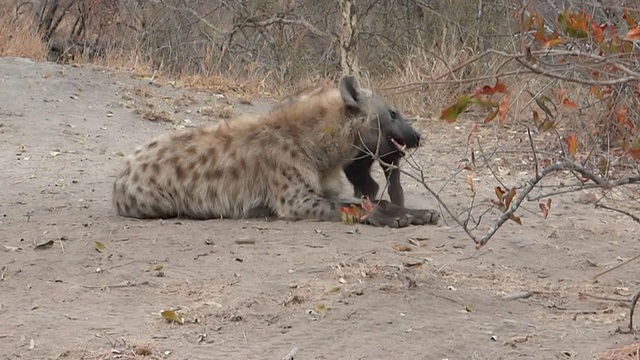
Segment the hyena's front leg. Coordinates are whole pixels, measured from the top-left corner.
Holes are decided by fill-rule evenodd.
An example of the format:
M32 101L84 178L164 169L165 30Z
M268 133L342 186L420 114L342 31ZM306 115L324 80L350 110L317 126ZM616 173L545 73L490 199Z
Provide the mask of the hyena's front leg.
M305 186L301 186L290 190L284 197L280 198L277 208L278 215L282 218L288 220L296 220L309 219L323 221L340 222L342 219L339 208L343 206L349 208L352 204L359 205L358 203L341 201L335 198L328 198L318 195L312 191L310 187ZM362 223L378 227L385 227L400 228L408 226L415 221L413 216L407 211L399 211L395 208L389 209L384 206L375 208Z

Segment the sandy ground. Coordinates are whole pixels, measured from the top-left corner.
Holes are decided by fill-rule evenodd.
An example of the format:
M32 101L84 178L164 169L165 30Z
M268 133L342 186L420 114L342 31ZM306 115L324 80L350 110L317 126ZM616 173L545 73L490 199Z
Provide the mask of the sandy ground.
M137 352L139 358L194 359L281 359L295 347L299 359L590 359L610 348L634 342L633 336L614 333L628 323L628 302L617 301L638 290L640 262L634 262L593 280L593 276L639 253L637 225L621 216L592 208L582 192L555 197L551 216L543 220L534 202L520 213L524 226L507 223L485 248L476 253L473 242L453 224L395 229L312 222L132 220L116 216L110 201L112 183L125 155L151 137L177 126L191 126L219 120L215 115L227 103L215 94L157 85L126 72L105 71L6 58L0 59L0 248L0 359L66 359L133 358ZM451 125L427 120L420 124L429 142L418 152L429 169L428 181L437 189L450 178L465 155L464 144L470 123ZM470 201L464 174L459 176L442 193L443 198L459 211ZM405 178L408 206L435 207L437 202L413 181ZM496 183L488 172L477 173L478 202L488 203ZM522 176L516 156L510 161L500 159L504 167L514 166L503 178L513 185ZM245 104L234 102L234 113L265 111L269 103L262 101ZM187 320L183 325L167 322L158 314L164 309L179 309ZM145 120L139 110L167 110L174 122ZM532 297L510 300L503 296L532 290ZM413 250L401 253L392 247L399 243ZM96 249L96 241L105 245L101 252Z

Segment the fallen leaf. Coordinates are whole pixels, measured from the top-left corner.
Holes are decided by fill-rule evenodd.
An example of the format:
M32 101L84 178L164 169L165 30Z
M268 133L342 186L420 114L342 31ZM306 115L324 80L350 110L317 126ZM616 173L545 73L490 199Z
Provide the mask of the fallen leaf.
M19 247L11 246L7 245L3 245L4 249L8 251L14 252L15 251L20 251L23 250Z
M95 241L95 249L99 252L105 251L106 247L103 243L99 241Z
M326 312L328 309L326 305L322 304L316 304L314 307L315 311L319 313Z
M327 287L324 292L324 293L328 295L330 294L334 294L340 291L341 290L341 286L339 286L335 285L337 286L333 286Z
M121 151L117 151L115 154L115 155L120 157L124 157L126 155Z
M629 296L631 292L630 291L628 288L624 287L616 287L613 292L614 294L622 296Z
M416 262L414 263L403 263L403 266L407 268L421 268L424 263L425 262Z
M54 240L48 240L48 241L38 244L35 245L35 249L43 249L50 248L53 246L54 242Z
M392 247L394 250L403 252L407 252L413 250L408 246L400 244L394 244Z
M166 310L161 312L161 315L166 321L173 322L177 323L181 325L184 324L185 320L184 316L181 314L173 310Z
M51 157L55 157L59 155L60 153L61 155L61 152L56 150L52 151L51 150L50 155Z
M468 174L466 178L466 182L469 187L471 191L475 192L475 189L473 180L473 176L470 174Z
M573 110L577 110L578 108L577 104L567 98L565 98L562 102L562 103L564 106Z

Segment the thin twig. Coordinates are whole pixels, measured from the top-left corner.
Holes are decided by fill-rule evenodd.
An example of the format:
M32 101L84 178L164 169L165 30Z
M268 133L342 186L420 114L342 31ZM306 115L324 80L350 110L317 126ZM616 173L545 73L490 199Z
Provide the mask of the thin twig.
M537 153L533 141L531 133L531 131L527 126L527 132L529 140L530 145L531 147L534 160L535 170L535 174L537 178L539 175L539 169L538 164Z
M619 268L639 258L640 258L640 254L637 255L617 265L598 274L594 276L594 279L596 279L601 276Z
M603 204L597 203L596 204L596 208L601 208L609 210L623 214L629 217L634 221L638 223L640 223L640 218L637 216L630 213L626 211L608 206Z
M625 330L619 330L620 333L635 333L635 330L633 325L633 321L635 309L637 303L640 298L640 291L638 291L634 296L631 301L630 307L630 311L629 326L628 330L624 331Z

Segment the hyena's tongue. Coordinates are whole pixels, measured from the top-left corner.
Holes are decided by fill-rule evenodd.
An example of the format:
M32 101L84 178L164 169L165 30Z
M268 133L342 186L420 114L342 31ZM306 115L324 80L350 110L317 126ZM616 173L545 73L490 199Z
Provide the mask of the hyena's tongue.
M392 137L391 140L392 143L400 153L404 155L405 154L406 144L401 144L394 139Z

